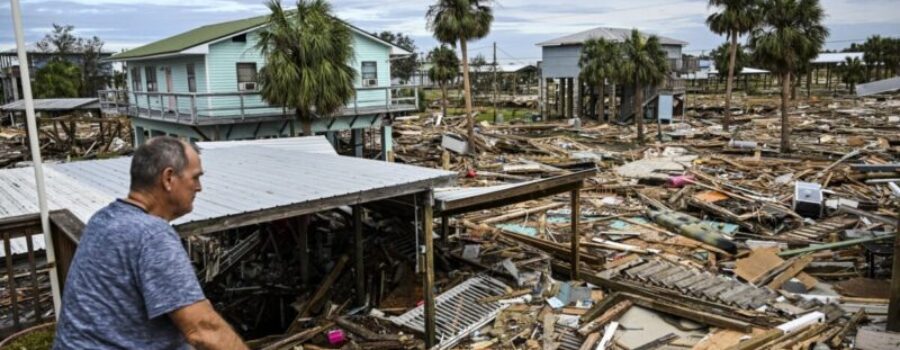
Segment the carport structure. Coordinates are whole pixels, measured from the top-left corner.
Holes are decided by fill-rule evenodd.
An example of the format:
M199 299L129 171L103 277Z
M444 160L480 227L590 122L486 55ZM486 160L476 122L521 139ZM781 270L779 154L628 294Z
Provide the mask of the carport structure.
M310 143L308 137L295 143L262 141L231 145L211 144L200 152L205 174L202 179L203 191L197 195L193 212L172 222L173 227L184 238L201 234L213 234L236 228L311 214L343 207L352 208L357 300L362 305L365 299L362 222L363 205L370 208L379 206L379 201L414 201L414 206L421 211L423 239L425 262L425 307L434 315L434 281L432 235L432 188L449 185L456 177L455 173L425 168L318 152L305 152L306 148L321 150L322 136ZM45 167L49 210L71 209L75 219L85 223L98 210L128 193L131 157L49 165ZM0 219L38 213L34 179L29 168L0 170L0 198L5 198L0 205ZM303 230L299 231L301 256L309 250ZM80 234L69 238L53 231L55 240L79 240ZM72 261L61 259L57 263L65 272ZM434 317L426 321L434 330Z

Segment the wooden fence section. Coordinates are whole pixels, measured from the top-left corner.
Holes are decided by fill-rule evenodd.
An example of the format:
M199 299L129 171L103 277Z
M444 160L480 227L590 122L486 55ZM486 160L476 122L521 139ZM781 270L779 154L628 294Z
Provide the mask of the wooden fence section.
M0 219L0 237L3 249L3 272L0 276L0 340L24 328L54 320L54 314L49 272L51 268L46 259L46 252L43 248L43 235L38 213ZM67 210L52 212L50 216L51 228L55 247L57 272L62 285L74 254L83 224Z

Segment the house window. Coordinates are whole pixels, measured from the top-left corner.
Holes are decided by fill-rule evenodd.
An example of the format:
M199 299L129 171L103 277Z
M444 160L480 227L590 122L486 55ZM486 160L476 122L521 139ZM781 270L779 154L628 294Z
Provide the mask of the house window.
M232 42L246 42L247 40L247 35L245 34L242 34L232 37Z
M132 86L132 90L136 92L138 92L143 91L141 77L141 73L139 68L136 67L131 69Z
M237 77L238 87L239 91L253 91L257 90L258 74L256 67L256 63L237 63Z
M157 76L156 71L154 66L145 67L145 71L147 87L147 92L157 92L158 90Z
M377 67L377 63L374 61L363 61L362 64L361 75L363 82L363 86L378 86Z
M195 69L194 64L187 64L186 68L188 89L189 92L195 92L197 91L196 84L196 80Z

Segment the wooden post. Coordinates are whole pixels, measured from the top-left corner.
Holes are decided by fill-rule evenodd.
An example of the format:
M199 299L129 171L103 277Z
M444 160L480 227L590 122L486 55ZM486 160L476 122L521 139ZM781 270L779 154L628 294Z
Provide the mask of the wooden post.
M356 301L359 306L365 305L366 301L365 280L363 256L362 218L362 213L363 209L359 204L352 207L353 226L354 234L354 243L355 247L354 251L355 257L354 255L356 274Z
M304 285L308 284L310 279L309 244L308 236L309 216L307 215L303 215L296 221L298 222L300 259L300 270L301 280Z
M570 195L571 199L571 229L572 233L571 238L571 262L572 266L571 271L571 280L578 280L579 276L580 250L580 236L578 231L578 227L580 215L580 187L579 189L573 190Z
M445 215L444 214L441 218L441 244L444 249L447 249L449 232L449 217Z
M900 332L900 234L899 234L894 237L894 250L892 270L892 276L890 290L890 300L888 314L887 331L896 332ZM900 217L899 219L895 229L900 233Z
M433 214L432 205L433 197L431 191L425 193L423 207L423 231L425 250L424 300L425 330L425 338L426 348L432 348L436 343L436 328L435 326L436 312L434 296L434 267L433 244Z

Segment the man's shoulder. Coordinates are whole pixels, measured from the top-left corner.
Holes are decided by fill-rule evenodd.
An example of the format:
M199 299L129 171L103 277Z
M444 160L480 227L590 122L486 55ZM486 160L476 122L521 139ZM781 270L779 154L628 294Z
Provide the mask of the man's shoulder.
M148 214L137 208L120 200L117 200L104 207L92 216L85 228L84 234L86 235L92 232L98 233L107 232L115 232L119 237L124 238L131 236L134 238L139 238L145 234L152 234L162 232L171 232L175 230L164 220L155 216Z

